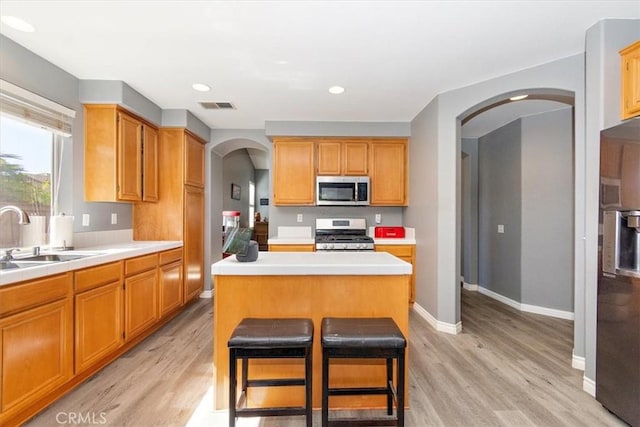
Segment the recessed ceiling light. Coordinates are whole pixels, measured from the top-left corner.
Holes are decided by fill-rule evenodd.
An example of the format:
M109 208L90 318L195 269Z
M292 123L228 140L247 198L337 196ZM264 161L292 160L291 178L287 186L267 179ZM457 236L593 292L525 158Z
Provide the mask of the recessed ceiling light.
M285 60L278 60L274 61L276 63L274 64L281 65L285 65L289 64L289 61Z
M522 95L520 95L509 98L512 101L518 101L526 98L529 96L526 94Z
M208 85L199 83L196 83L192 85L192 88L197 91L203 92L207 92L211 90L211 89Z
M24 32L35 32L35 28L27 22L17 17L5 15L0 18L1 21L8 26L16 30Z
M345 92L345 90L343 87L339 86L333 86L329 88L329 92L332 94L341 94Z

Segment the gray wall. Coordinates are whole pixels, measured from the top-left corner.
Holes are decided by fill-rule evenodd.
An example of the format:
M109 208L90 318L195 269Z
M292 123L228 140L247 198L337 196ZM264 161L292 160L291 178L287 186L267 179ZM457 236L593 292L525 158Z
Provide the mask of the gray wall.
M59 211L75 215L74 232L127 229L132 227L131 218L131 205L124 203L88 203L84 201L84 117L79 92L80 80L0 34L0 78L58 103L76 111L76 116L73 126L71 142L65 145L61 186ZM90 214L90 227L82 227L82 214ZM118 225L110 225L111 213L118 213Z
M231 152L224 157L222 163L223 176L222 185L222 206L224 211L241 211L240 226L245 227L249 227L249 181L255 182L255 171L249 155L245 149L240 149ZM231 198L231 183L241 186L241 200L236 200Z
M260 199L264 198L268 199L269 204L272 202L269 191L270 171L263 169L255 169L256 199L255 203L256 205L256 212L260 213L262 221L269 218L269 205L260 205Z
M574 238L573 221L573 112L571 108L565 108L561 110L522 118L522 162L522 175L521 179L522 191L522 240L522 282L521 303L572 312L573 312L573 242Z
M205 231L207 238L205 238L205 290L209 290L213 289L211 273L211 264L222 259L222 216L224 195L220 184L223 180L223 162L222 157L211 151L206 151L207 161L205 162L206 176L205 195L208 203L205 206Z
M519 119L480 138L479 139L479 216L479 285L494 292L516 301L521 301L521 247L522 243L521 216L521 175L522 171L521 156L521 124ZM498 233L497 228L499 224L504 226L504 233Z
M449 325L456 325L460 320L460 228L461 220L460 197L460 156L461 149L460 120L485 106L507 98L524 90L551 93L555 91L575 94L576 115L576 145L583 148L584 133L584 54L578 54L444 93L439 95L420 112L412 122L410 157L412 164L420 164L421 168L411 167L411 204L404 212L405 225L416 228L417 241L429 242L429 250L423 252L418 247L416 255L418 265L425 267L416 270L416 301L440 322ZM576 204L584 193L584 176L579 176L582 169L576 167ZM581 335L584 324L583 319L576 313L575 336ZM582 258L581 265L585 264L577 237L574 255ZM576 151L576 161L584 165L584 156ZM583 223L576 209L576 226ZM577 355L584 353L578 342ZM583 235L581 229L575 236ZM577 284L581 281L576 277Z
M462 232L462 263L461 268L465 283L478 285L478 138L467 138L462 140L462 151L466 158L463 162L461 196L462 222L461 226Z
M371 137L409 137L411 134L411 128L410 123L406 122L333 122L311 121L265 121L265 135L270 136L348 136L354 137L358 136Z
M576 312L579 305L584 304L584 333L576 339L584 342L586 367L584 376L595 381L597 291L598 217L599 157L600 131L620 123L620 60L618 51L640 38L640 19L631 20L612 19L600 21L586 32L586 83L587 89L585 123L585 164L584 173L587 190L583 198L576 197L582 204L576 204L576 218L579 214L578 209L584 211L585 233L576 235L576 243L584 236L584 247L578 248L583 250L586 255L586 262L581 271L576 267L576 283L584 281L584 292L580 293L576 292ZM576 150L576 159L581 154Z

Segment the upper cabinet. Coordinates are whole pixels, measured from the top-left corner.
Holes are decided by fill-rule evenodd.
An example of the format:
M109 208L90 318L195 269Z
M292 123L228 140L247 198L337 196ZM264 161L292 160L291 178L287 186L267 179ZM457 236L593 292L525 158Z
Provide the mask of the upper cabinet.
M340 175L363 176L368 174L368 156L369 142L358 140L339 140L322 140L317 143L317 175Z
M628 119L640 115L640 40L620 51L621 59L621 113L622 119Z
M314 205L315 201L315 170L314 163L316 146L314 141L302 138L274 138L273 165L273 197L275 205Z
M85 151L84 166L85 200L90 201L154 201L158 200L157 167L157 146L158 136L157 129L143 120L116 105L85 105Z
M185 152L184 159L185 163L184 168L184 184L204 188L204 143L187 132L185 135Z
M406 138L400 138L396 139L373 139L370 148L370 157L369 166L371 185L370 204L377 206L404 206L408 205L408 142Z

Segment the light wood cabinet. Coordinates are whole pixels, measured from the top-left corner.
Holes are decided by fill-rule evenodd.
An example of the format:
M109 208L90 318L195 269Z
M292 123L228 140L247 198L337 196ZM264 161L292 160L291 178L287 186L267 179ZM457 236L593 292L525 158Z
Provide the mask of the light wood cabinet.
M369 145L368 141L339 139L335 140L322 140L317 143L317 175L337 175L364 176L368 174L368 149Z
M159 144L158 151L159 169L163 171L159 178L159 189L161 196L157 203L135 203L133 209L133 230L134 240L183 240L183 259L184 303L198 296L202 292L204 281L204 141L182 128L160 128L159 133Z
M125 340L130 340L155 323L158 319L158 275L157 271L158 261L158 254L153 254L125 260L124 301L124 320Z
M182 261L181 260L160 266L159 273L159 303L160 317L162 317L183 305L183 284Z
M315 244L270 244L269 247L269 251L274 252L315 252Z
M154 153L157 142L157 131L155 127L116 105L85 105L84 168L85 200L90 201L157 201L157 164L152 163L156 159ZM148 147L144 146L148 141Z
M620 51L621 59L621 116L623 120L631 118L640 115L640 40Z
M7 300L13 308L0 315L0 425L11 425L9 419L34 401L52 392L71 378L73 374L73 317L72 286L71 273L4 287L1 297ZM21 307L31 307L24 310L15 303L24 298L29 301ZM47 292L46 286L57 288L55 293ZM37 287L32 286L34 282L38 283ZM45 292L39 293L40 288Z
M120 278L110 283L75 295L75 372L79 373L90 367L119 348L124 343L123 330L123 310L124 300L122 279Z
M415 279L416 275L415 268L416 270L415 255L415 245L375 245L375 252L387 252L411 264L412 264L412 273L410 281L409 298L409 303L414 305L415 299Z
M407 139L374 139L371 144L370 149L370 177L371 183L370 204L374 206L404 206L408 205L408 143Z
M275 205L315 205L315 144L313 140L290 138L274 138L273 165L273 197Z

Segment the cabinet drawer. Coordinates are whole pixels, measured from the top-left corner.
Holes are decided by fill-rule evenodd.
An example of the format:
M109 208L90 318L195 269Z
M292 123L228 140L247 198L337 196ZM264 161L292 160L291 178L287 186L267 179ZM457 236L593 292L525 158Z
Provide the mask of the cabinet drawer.
M400 257L412 257L413 251L413 246L409 245L375 245L375 251L380 252L387 252L395 256Z
M36 307L43 304L61 299L71 295L72 289L72 272L51 276L27 282L0 287L0 317L16 313L23 310Z
M172 262L180 260L182 257L182 248L178 248L174 249L162 252L159 254L160 260L159 264L162 265L168 264Z
M122 278L122 265L121 261L100 265L75 272L75 278L74 287L76 292L87 290L105 284L115 281L120 281Z
M304 244L298 245L290 244L292 245L284 244L277 244L273 245L269 245L269 251L274 252L315 252L315 245L311 244L308 245Z
M142 256L125 260L125 276L129 276L151 269L156 268L158 264L158 253Z

